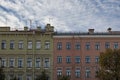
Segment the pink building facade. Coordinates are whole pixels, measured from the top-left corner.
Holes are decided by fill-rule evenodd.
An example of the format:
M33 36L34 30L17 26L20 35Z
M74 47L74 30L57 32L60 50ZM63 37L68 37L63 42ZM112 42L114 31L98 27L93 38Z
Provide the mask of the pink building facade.
M54 42L54 47L53 67L53 80L58 80L58 77L62 75L69 76L71 80L99 80L96 77L96 73L99 69L99 63L98 65L100 52L102 52L106 50L108 48L116 49L120 48L120 33L113 32L97 33L95 33L90 31L87 33L57 33L53 36Z

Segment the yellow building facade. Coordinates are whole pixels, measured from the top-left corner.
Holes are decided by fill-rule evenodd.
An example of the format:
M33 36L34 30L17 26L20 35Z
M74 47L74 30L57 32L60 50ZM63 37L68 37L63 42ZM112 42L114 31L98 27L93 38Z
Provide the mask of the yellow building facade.
M33 30L26 28L28 27L24 27L24 30L16 30L12 31L11 32L10 27L0 27L0 61L1 66L3 69L6 75L6 80L10 80L15 77L19 79L20 80L35 80L36 77L41 74L42 71L45 70L48 77L48 80L52 80L53 59L53 38L52 36L54 32L54 27L49 24L47 24L44 29L41 29L41 27L36 27L38 28Z

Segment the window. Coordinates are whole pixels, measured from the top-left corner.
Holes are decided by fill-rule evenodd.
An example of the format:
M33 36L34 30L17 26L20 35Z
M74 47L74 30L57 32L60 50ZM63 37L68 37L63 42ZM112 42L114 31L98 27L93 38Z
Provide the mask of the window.
M30 68L32 67L32 58L27 58L27 67Z
M62 75L62 71L61 68L58 68L57 71L57 76L61 76Z
M89 50L90 48L90 42L87 42L86 45L86 50Z
M72 57L68 56L66 58L66 63L71 63L71 58Z
M11 40L10 43L10 49L14 49L15 45L14 47L14 40Z
M14 74L10 74L9 76L9 80L13 80L14 76Z
M32 75L27 75L26 79L27 78L26 80L32 80Z
M18 47L19 49L23 49L23 41L21 39L18 43Z
M100 49L100 43L98 42L96 43L95 44L95 49L98 50Z
M71 71L68 67L68 69L66 69L66 74L67 76L71 76Z
M60 50L62 49L62 42L58 42L57 45L57 49Z
M91 73L89 69L90 68L86 69L85 73L85 77L88 78L90 78L90 73Z
M62 56L58 56L57 59L57 63L62 63Z
M80 50L80 43L78 41L75 46L76 50Z
M45 58L44 61L44 66L45 68L49 68L50 67L50 63L49 58Z
M1 65L2 67L6 67L6 59L4 58L2 58Z
M32 41L28 41L28 49L32 49Z
M85 58L85 62L88 63L90 63L90 56L86 56Z
M114 49L118 49L118 42L114 42Z
M22 80L22 74L19 74L18 76L18 80Z
M40 58L36 58L36 59L35 63L36 61L35 66L36 68L40 68Z
M40 49L41 47L41 42L40 41L36 41L36 49Z
M1 47L1 49L6 49L6 40L2 40Z
M51 42L47 41L45 43L45 49L49 49L50 47L50 43Z
M23 66L23 59L22 58L18 58L18 68L22 68Z
M72 43L68 42L66 44L66 49L69 50L71 49L71 44Z
M75 62L78 63L80 63L80 56L76 56L75 58Z
M106 48L110 48L110 43L108 42L105 43L105 48L108 49Z
M99 57L97 55L95 58L95 63L98 63L99 61Z
M15 63L15 59L14 58L10 58L9 61L9 67L12 68L14 67Z
M75 75L78 79L80 76L80 69L78 67L75 71Z

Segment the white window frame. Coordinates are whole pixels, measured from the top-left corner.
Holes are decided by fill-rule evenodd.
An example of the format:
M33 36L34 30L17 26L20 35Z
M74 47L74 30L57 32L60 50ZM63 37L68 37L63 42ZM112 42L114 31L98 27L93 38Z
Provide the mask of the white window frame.
M41 47L41 41L36 41L36 49L40 49Z
M10 40L10 49L14 49L15 48L15 44L14 40Z
M4 58L2 58L1 65L1 67L6 67L6 59Z
M90 73L91 75L90 69L86 69L85 72L85 76L86 78L90 78Z
M23 80L23 75L22 74L18 74L18 80Z
M23 49L23 45L24 45L22 40L21 39L18 43L18 47L19 49Z
M27 58L27 66L28 68L32 68L32 58Z
M78 63L80 63L80 56L76 56L75 58L75 62Z
M32 46L32 41L28 41L28 49L32 49L33 45Z
M9 67L11 68L15 67L15 59L14 58L10 58L9 61Z
M62 70L61 69L57 69L57 76L61 76L62 74Z
M40 68L41 65L40 58L36 58L35 61L35 66L36 68Z
M45 58L44 61L44 66L45 68L49 68L50 66L50 58Z
M76 77L80 77L80 69L76 69L75 71L75 75Z
M26 78L26 80L32 80L32 75L27 75Z
M71 70L70 69L66 69L66 74L67 76L71 76Z
M6 40L2 40L1 47L1 49L6 49Z
M45 41L45 49L49 49L50 47L50 41Z
M18 68L22 68L23 66L23 59L22 58L18 58Z

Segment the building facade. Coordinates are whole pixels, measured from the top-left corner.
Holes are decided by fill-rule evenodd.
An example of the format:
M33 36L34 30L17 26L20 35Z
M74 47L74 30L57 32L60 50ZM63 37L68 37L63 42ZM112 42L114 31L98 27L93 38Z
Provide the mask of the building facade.
M45 28L46 29L41 29L41 27L37 27L37 29L28 29L28 27L24 27L24 30L18 31L20 30L16 30L12 31L11 32L10 27L0 27L0 58L1 66L3 69L6 75L6 80L10 80L15 77L16 77L20 80L35 80L36 77L44 70L46 71L48 80L52 80L53 74L52 75L53 71L53 38L52 36L54 31L54 27L49 24L47 24Z
M99 69L99 63L98 65L100 52L104 52L106 49L110 48L115 49L119 49L120 47L120 32L118 31L113 31L109 28L107 32L102 33L98 33L94 32L94 29L89 29L89 31L84 33L64 33L54 32L54 27L49 24L47 24L44 29L41 29L41 27L37 27L37 29L28 29L28 27L24 27L24 30L10 30L10 27L0 27L0 64L4 71L6 76L6 80L10 80L16 77L20 80L35 80L41 73L41 72L45 70L47 75L47 79L50 80L58 80L58 78L62 75L69 76L71 80L99 80L95 77L96 73Z
M100 33L96 33L95 34L94 29L89 29L89 31L85 33L55 33L54 38L53 36L54 46L54 54L53 61L54 59L53 66L54 64L53 69L54 69L53 74L53 80L58 80L59 76L63 75L71 77L70 78L70 80L99 80L96 77L96 73L99 69L99 63L98 65L100 52L104 52L107 48L115 49L119 49L120 47L120 32L118 31L111 31L111 28L108 32Z

